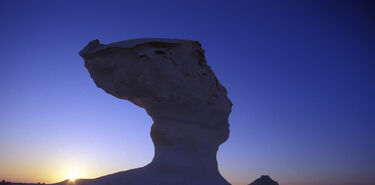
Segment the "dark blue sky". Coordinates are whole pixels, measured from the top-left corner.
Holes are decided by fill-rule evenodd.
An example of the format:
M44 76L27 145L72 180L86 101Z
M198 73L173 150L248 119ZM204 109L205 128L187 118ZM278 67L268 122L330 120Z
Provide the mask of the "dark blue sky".
M144 165L153 158L153 146L148 134L152 122L143 110L125 101L118 100L97 88L90 78L78 53L90 40L97 39L104 43L143 37L158 37L191 39L200 41L206 51L206 57L222 84L227 88L234 105L230 119L231 133L229 140L221 146L218 155L220 171L232 184L237 185L249 183L262 174L269 174L283 185L369 185L375 183L375 81L375 3L368 1L265 1L258 0L236 1L23 1L0 0L0 149L0 178L16 181L39 182L55 182L64 179L70 171L77 171L81 177L94 177Z

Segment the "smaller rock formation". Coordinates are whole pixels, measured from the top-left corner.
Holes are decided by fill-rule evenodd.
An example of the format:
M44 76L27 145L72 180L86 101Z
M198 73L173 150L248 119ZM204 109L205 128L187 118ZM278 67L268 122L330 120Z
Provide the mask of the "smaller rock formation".
M248 185L279 185L278 182L277 182L273 180L267 175L262 175L261 177L257 179L253 182Z

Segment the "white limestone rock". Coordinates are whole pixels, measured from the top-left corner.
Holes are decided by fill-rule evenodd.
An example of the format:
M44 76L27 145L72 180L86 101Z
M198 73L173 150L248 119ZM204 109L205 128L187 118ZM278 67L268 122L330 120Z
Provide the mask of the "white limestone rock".
M142 168L122 172L94 179L79 181L79 184L97 185L101 184L122 185L223 185L230 184L219 174L216 157L219 145L226 141L229 136L229 129L228 118L231 111L232 104L227 95L226 89L219 82L206 62L201 44L196 41L176 39L165 39L149 38L147 39L135 39L118 42L106 45L100 44L98 40L91 41L79 54L84 58L86 67L97 86L113 96L129 101L145 109L154 121L150 132L155 148L155 155L151 163Z

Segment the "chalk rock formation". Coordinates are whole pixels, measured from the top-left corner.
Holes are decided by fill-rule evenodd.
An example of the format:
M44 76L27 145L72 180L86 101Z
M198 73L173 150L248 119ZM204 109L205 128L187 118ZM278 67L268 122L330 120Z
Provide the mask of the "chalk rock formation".
M261 177L257 179L253 182L250 184L248 185L279 185L278 182L274 181L267 175L262 175Z
M144 167L114 174L90 180L83 180L78 184L145 185L225 185L230 184L219 174L216 156L219 145L226 141L229 136L229 129L228 118L231 111L232 104L227 95L226 89L220 83L206 62L201 44L197 41L174 39L154 39L137 39L118 42L106 45L100 44L98 40L91 41L79 54L84 58L86 67L97 86L115 97L129 101L145 109L154 122L152 126L150 135L155 146L155 154L152 162Z

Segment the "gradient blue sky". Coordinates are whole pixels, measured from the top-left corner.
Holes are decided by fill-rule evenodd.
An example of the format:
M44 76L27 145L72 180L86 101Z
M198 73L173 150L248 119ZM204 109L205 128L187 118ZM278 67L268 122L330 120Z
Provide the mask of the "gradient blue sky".
M234 105L230 118L231 132L229 140L221 146L218 155L219 168L224 177L234 185L248 184L262 174L269 174L282 185L375 185L375 4L369 1L266 1L262 0L232 1L38 1L0 0L0 179L27 182L56 182L66 179L69 173L75 173L84 178L91 178L144 165L151 161L153 154L153 147L149 134L152 121L143 110L128 102L114 98L95 86L77 53L91 40L98 39L103 43L143 37L158 37L191 39L200 41L206 51L206 57L221 82L227 88Z

